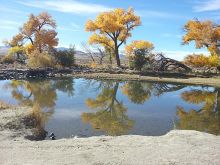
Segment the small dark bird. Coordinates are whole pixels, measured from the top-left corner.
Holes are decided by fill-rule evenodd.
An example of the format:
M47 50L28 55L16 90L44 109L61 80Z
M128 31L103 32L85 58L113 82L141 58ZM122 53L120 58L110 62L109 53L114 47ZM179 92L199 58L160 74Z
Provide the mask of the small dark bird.
M52 140L56 140L56 138L54 137L56 137L54 133L52 132L49 136L50 139Z

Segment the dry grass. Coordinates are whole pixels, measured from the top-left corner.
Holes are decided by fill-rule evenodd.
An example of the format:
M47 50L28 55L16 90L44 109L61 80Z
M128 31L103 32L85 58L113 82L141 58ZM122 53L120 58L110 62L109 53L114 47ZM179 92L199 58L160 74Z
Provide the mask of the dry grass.
M13 106L5 102L0 100L0 110L4 110L12 107Z

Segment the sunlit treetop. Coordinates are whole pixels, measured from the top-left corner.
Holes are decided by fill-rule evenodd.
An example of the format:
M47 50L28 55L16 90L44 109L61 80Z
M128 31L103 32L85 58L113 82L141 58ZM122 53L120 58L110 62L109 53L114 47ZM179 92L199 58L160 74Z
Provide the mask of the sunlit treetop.
M131 32L133 29L141 24L140 17L135 15L134 10L130 7L127 11L123 9L117 8L117 9L99 14L95 20L88 20L85 27L86 31L93 32L89 40L90 45L91 44L100 44L103 46L108 47L114 51L118 67L119 65L120 67L120 62L118 48L131 36Z
M125 47L125 52L128 57L136 56L135 55L135 50L141 49L146 51L144 52L149 52L153 50L154 48L154 47L153 43L152 43L148 41L141 40L137 40L135 41L131 41L133 42Z
M21 28L20 27L20 32L13 37L12 40L6 43L12 47L15 46L24 46L24 44L32 43L33 49L36 49L40 51L47 50L53 47L58 45L58 43L57 32L55 31L56 25L55 21L52 18L47 12L43 12L38 15L36 15L30 14L29 18L26 23L25 22Z
M112 11L106 12L104 12L97 16L97 17L94 21L90 20L86 23L86 31L95 32L96 32L100 35L110 39L117 38L118 38L118 40L123 42L124 41L129 37L131 36L131 32L129 31L133 30L133 28L140 25L141 24L140 19L140 17L136 16L133 9L131 8L128 9L128 11L126 11L123 9L122 9L119 8ZM95 40L90 40L91 43L95 42Z
M203 21L203 22L196 20L189 20L184 27L184 29L186 32L185 36L183 36L183 44L189 44L189 42L194 41L195 41L196 47L197 48L207 47L211 54L216 54L220 55L220 25L216 24L211 21Z

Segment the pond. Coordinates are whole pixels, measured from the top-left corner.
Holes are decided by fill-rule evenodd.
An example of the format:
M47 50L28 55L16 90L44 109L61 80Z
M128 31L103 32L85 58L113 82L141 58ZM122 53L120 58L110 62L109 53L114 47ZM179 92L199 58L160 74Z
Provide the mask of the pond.
M157 136L163 135L173 129L192 130L196 130L213 134L220 135L220 89L214 87L204 86L190 86L182 84L173 84L153 82L103 80L85 79L62 78L64 79L44 80L10 80L0 81L0 100L13 104L31 107L30 120L28 118L24 120L27 127L34 127L33 135L36 140L40 140L47 139L49 134L53 132L57 139L62 138L98 136L101 135L111 135L115 136L122 135L134 135Z

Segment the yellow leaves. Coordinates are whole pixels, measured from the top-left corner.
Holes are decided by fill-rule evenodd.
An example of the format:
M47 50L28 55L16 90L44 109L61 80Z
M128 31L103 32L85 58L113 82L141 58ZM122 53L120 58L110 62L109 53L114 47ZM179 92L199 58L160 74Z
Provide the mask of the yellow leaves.
M91 35L89 39L89 43L92 44L99 44L103 46L103 47L107 47L111 49L113 49L114 45L113 41L104 35L99 35L95 33Z
M217 55L206 56L202 54L198 55L194 54L192 55L187 55L189 56L185 57L184 62L188 65L194 66L197 67L216 67L220 65L220 57Z
M135 27L140 25L141 24L140 17L136 16L133 9L129 8L127 12L126 10L119 8L118 8L111 11L100 13L94 21L90 20L88 20L85 26L86 31L93 32L95 33L90 37L89 42L91 44L100 44L105 47L111 48L115 54L116 62L117 60L117 65L120 66L120 61L118 48L131 36L131 32Z
M151 42L142 40L138 40L136 41L132 41L132 42L131 44L126 46L125 49L126 55L129 57L131 57L135 56L134 52L136 51L134 50L143 49L148 50L148 52L152 50L153 50L154 46Z
M15 47L11 47L8 52L9 55L13 55L17 53L22 53L24 49L24 47L18 46L13 46Z
M51 56L45 52L43 53L39 53L41 52L34 50L36 51L34 51L30 54L28 62L28 66L32 68L38 68L53 67L55 62L53 61L55 60L51 57L53 56Z
M95 31L97 28L96 24L91 20L88 20L85 26L85 30L88 31Z
M28 55L29 56L34 50L34 46L30 43L26 45L25 45L24 49L27 56Z
M183 36L183 44L187 44L192 41L195 41L196 47L197 48L207 47L211 53L211 54L215 53L219 54L220 52L219 48L220 34L220 28L217 26L211 21L205 21L201 22L197 20L191 20L187 22L187 23L184 27L184 29L186 32L185 36Z

